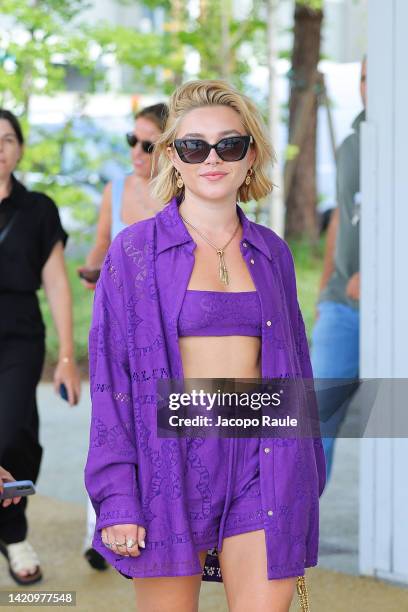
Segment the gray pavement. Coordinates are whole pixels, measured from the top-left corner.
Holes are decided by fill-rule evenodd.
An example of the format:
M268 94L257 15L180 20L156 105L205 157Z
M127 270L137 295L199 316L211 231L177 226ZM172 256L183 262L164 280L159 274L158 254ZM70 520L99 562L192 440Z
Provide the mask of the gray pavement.
M55 394L51 384L40 384L38 397L41 425L41 442L44 448L44 453L40 477L37 486L39 494L56 498L57 500L77 503L86 506L86 493L83 482L83 470L86 459L90 413L89 387L83 383L81 402L77 407L72 408ZM358 479L359 441L355 439L339 438L336 443L336 448L331 481L322 496L320 510L321 515L319 567L358 575ZM348 420L355 417L356 409L351 406Z
M86 493L83 480L83 472L87 454L90 413L91 408L88 384L82 384L81 400L78 406L73 407L56 395L52 385L47 383L42 383L39 387L37 396L40 418L40 440L44 450L40 475L37 485L38 493L64 501L74 502L86 505Z
M29 520L32 527L30 539L41 560L44 577L43 581L29 589L24 590L52 592L59 591L76 591L76 612L136 612L141 609L136 604L132 582L124 579L117 572L110 570L101 573L93 571L80 555L81 541L81 526L84 522L85 509L82 505L40 495L36 495L29 503ZM311 568L305 571L309 594L311 610L315 612L402 612L408 610L408 589L398 588L382 581L318 568ZM228 612L223 584L203 582L201 586L199 612ZM7 574L5 561L0 558L0 595L6 599L10 589L19 590ZM300 608L296 593L289 612L298 612ZM39 606L35 610L49 612L49 607ZM1 609L13 610L7 606Z

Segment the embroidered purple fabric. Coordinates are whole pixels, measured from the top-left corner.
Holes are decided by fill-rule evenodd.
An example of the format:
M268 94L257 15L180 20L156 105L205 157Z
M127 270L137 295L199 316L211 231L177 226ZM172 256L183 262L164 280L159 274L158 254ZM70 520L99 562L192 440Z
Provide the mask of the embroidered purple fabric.
M229 335L262 336L262 318L259 298L256 291L236 292L229 292L194 290L187 290L183 302L178 321L178 336L222 336Z
M113 242L106 257L96 289L89 345L92 415L88 456L85 471L85 483L97 517L93 546L120 572L129 577L194 575L202 573L194 538L189 506L189 473L194 472L201 505L196 523L203 525L214 512L209 473L223 467L206 438L158 438L157 433L156 408L156 380L166 378L183 379L183 368L178 343L178 319L194 264L195 244L180 217L177 200L173 199L157 216L124 229ZM325 485L325 463L321 438L268 438L258 439L259 484L267 553L267 577L271 579L304 575L304 568L317 565L319 497ZM313 378L304 326L297 299L293 260L288 245L271 230L248 220L241 208L237 207L243 233L240 245L242 256L251 274L261 305L261 358L263 378ZM147 530L146 547L137 558L116 555L102 544L101 531L104 527L127 523L142 525Z
M218 464L209 465L208 481L211 492L211 512L203 513L200 489L200 474L193 470L188 476L188 496L189 518L192 528L194 542L198 551L207 550L214 548L222 550L222 538L263 528L265 517L265 513L262 506L259 477L259 438L222 438L217 439L206 440L207 452L214 454L226 469L220 470Z

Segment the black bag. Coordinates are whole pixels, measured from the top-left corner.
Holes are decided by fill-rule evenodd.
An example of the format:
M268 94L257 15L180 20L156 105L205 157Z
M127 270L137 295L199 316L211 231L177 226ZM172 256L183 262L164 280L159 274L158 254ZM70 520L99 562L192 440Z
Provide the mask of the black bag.
M210 582L223 582L222 577L217 550L216 547L207 551L207 556L206 558L202 575L202 580Z

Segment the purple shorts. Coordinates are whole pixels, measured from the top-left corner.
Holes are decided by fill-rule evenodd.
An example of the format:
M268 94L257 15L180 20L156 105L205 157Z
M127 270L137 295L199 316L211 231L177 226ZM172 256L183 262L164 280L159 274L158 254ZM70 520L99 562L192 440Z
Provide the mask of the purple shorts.
M233 438L215 439L207 438L202 442L212 448L205 455L217 458L208 465L196 465L187 471L188 501L189 517L195 546L198 551L214 548L221 550L223 538L264 528L264 512L262 508L259 478L259 438Z

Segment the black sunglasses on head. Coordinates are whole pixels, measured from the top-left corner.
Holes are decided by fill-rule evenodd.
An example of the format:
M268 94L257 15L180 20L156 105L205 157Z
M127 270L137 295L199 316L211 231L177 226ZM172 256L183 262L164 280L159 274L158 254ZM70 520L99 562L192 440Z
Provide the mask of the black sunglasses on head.
M126 134L126 138L128 145L132 148L136 146L138 142L140 142L144 153L150 154L152 153L154 148L154 144L150 141L141 140L137 138L137 137L134 133L130 132Z
M237 136L227 137L212 145L204 140L198 139L176 139L173 144L181 160L186 163L195 164L203 162L208 156L213 148L216 150L217 154L223 161L230 162L238 161L244 158L248 150L249 146L253 141L252 136L245 135L243 136Z

